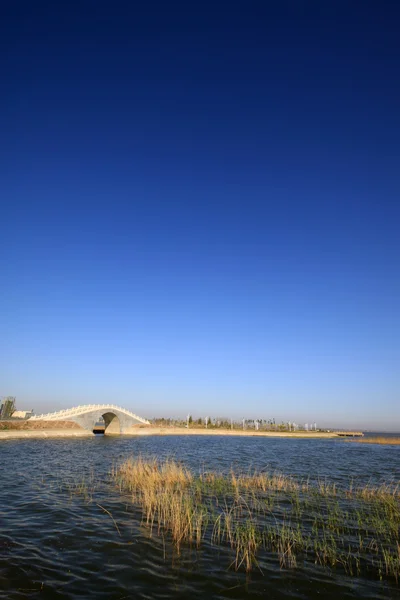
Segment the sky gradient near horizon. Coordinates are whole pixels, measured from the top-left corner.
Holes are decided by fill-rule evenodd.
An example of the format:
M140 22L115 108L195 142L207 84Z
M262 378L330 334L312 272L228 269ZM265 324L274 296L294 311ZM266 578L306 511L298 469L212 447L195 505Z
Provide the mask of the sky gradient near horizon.
M1 259L0 334L0 395L16 395L19 408L33 408L38 412L86 403L113 401L147 417L181 415L261 418L400 431L400 206L399 202L400 90L400 6L390 2L320 2L140 3L91 1L54 3L6 2L1 6L0 185Z

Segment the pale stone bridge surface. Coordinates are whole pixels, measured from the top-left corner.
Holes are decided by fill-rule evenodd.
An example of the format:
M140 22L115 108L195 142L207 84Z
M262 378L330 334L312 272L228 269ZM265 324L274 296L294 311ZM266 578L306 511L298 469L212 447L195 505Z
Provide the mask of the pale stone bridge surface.
M95 424L103 417L105 424L105 433L110 434L122 434L127 432L132 425L143 424L150 424L149 421L140 417L128 410L113 404L94 404L90 405L83 405L63 410L56 412L33 416L28 420L65 421L73 421L82 427L87 430L93 431Z

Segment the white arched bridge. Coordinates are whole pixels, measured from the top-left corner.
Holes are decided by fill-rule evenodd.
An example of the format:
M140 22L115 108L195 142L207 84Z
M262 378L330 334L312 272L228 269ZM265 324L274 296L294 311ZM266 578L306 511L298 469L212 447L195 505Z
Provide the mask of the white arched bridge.
M127 433L129 429L134 425L143 424L150 425L149 421L124 408L111 404L92 404L90 405L83 405L51 413L32 416L29 420L62 421L72 421L76 423L86 430L93 431L96 424L101 418L104 419L105 427L105 433L110 434L118 434Z

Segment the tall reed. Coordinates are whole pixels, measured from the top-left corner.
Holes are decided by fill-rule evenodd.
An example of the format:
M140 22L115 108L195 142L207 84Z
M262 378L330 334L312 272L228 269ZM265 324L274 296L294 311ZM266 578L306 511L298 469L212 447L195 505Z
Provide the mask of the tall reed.
M150 534L168 534L177 552L180 553L184 545L223 545L232 550L232 567L248 571L261 567L260 557L267 552L275 555L282 569L295 567L300 560L341 569L353 576L365 571L374 572L380 577L400 579L400 494L397 482L372 485L340 487L327 480L301 480L281 474L260 472L237 473L233 469L230 473L204 472L196 475L183 465L172 459L164 461L139 457L126 460L114 469L113 477L122 492L129 494L133 503L141 507L143 522L149 526Z

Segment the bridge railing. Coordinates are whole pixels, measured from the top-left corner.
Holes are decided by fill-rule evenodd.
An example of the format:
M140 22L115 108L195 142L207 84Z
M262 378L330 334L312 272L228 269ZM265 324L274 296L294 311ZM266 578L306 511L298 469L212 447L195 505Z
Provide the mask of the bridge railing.
M104 410L106 409L117 410L145 424L149 424L149 421L140 417L132 412L122 407L120 407L114 404L93 404L89 405L83 405L50 413L32 416L29 420L61 420L68 417L78 416L94 410Z

